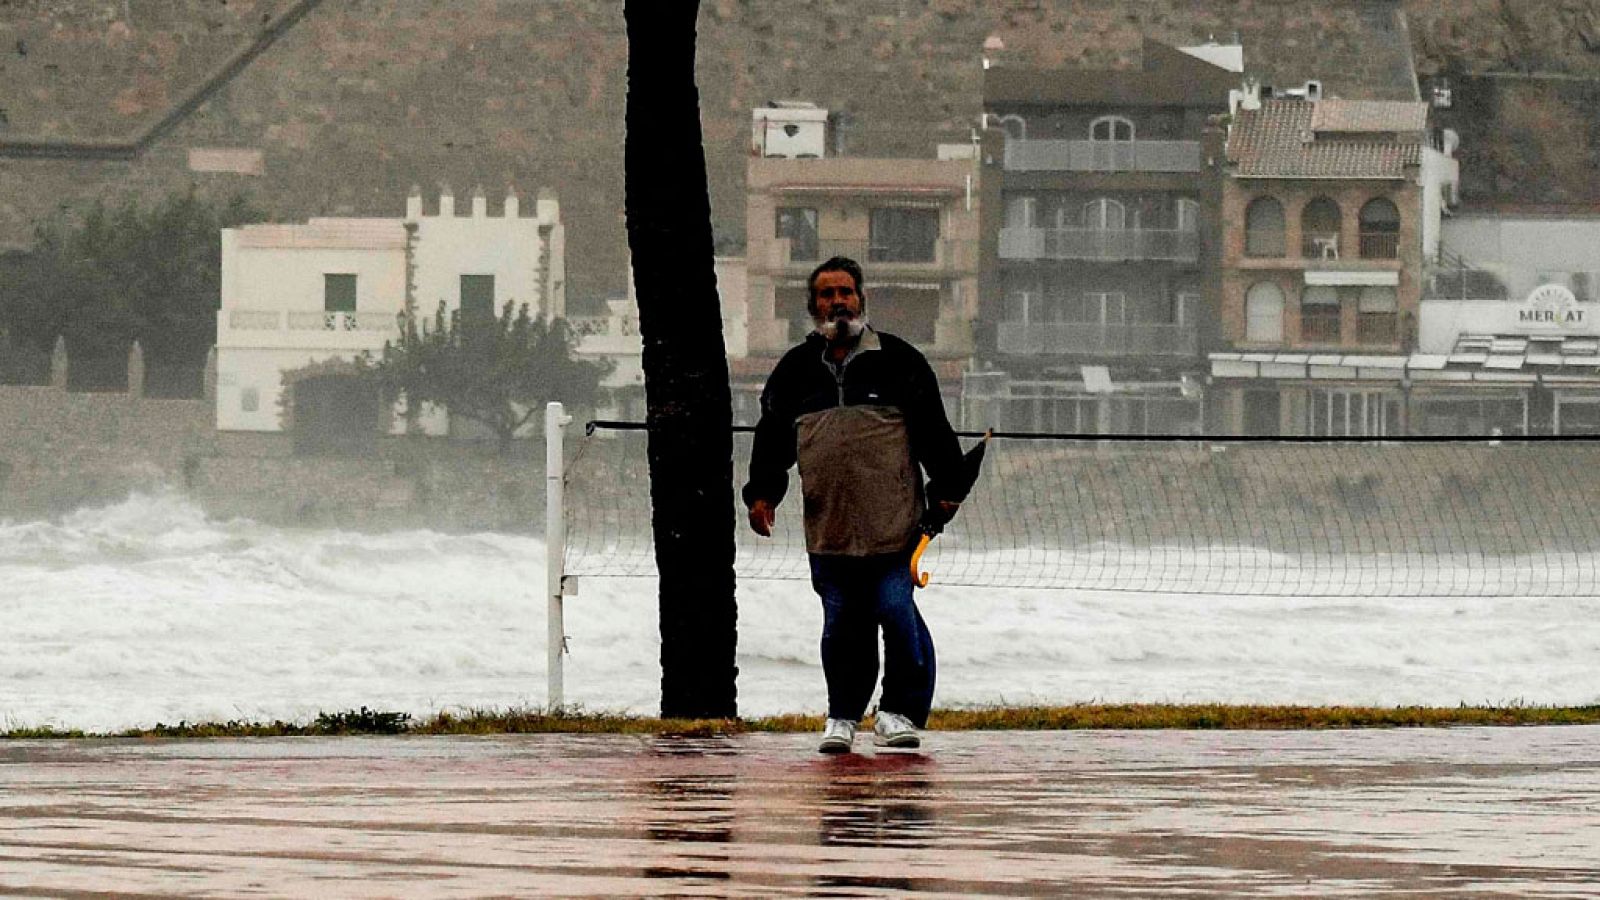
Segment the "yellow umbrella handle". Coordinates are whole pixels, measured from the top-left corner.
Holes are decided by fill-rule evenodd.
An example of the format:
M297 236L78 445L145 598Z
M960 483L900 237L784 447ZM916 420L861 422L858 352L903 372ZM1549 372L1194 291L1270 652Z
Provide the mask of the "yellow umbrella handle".
M912 555L910 562L911 577L915 587L924 588L928 585L931 577L929 573L919 572L920 559L932 540L931 535L923 534L920 538L917 546Z

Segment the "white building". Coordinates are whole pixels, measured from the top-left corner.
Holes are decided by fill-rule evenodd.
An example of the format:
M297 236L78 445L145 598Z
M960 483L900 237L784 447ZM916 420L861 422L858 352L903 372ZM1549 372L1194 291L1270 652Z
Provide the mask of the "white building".
M422 193L413 189L404 219L315 218L304 224L251 225L222 231L222 288L217 330L217 428L226 431L277 432L312 419L360 428L380 426L379 407L368 398L319 390L294 392L298 377L310 365L380 355L385 342L398 336L399 317L410 299L420 315L431 317L440 302L466 316L494 315L507 303L528 304L533 315L565 315L564 234L556 198L543 190L527 216L513 191L492 214L480 188L465 211L457 212L454 196L445 188L435 214L425 214ZM448 427L443 416L431 415L421 422L426 433L442 433Z
M614 368L600 385L602 396L598 404L597 416L643 422L645 412L643 391L642 344L637 315L638 306L632 271L630 267L626 297L608 300L606 315L574 317L568 320L577 337L576 355L593 360L609 360ZM720 301L724 341L730 362L748 357L748 305L746 293L745 260L741 257L717 257L715 261L715 274Z
M1417 360L1425 361L1428 370L1413 373L1413 430L1422 434L1499 433L1600 434L1600 215L1466 214L1444 220L1439 265L1433 269L1421 304Z

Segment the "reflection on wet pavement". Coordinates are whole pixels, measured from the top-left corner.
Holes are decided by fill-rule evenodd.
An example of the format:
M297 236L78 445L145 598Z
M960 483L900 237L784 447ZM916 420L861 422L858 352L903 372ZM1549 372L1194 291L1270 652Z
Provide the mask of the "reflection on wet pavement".
M1316 733L934 733L924 751L820 757L811 735L750 735L718 739L553 735L486 738L297 739L193 742L17 742L0 745L0 895L455 897L551 895L863 896L914 891L926 895L1600 897L1600 727Z

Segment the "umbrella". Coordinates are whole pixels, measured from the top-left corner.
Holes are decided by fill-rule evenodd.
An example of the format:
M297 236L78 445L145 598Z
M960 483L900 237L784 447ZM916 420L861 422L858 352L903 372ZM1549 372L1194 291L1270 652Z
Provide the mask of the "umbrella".
M934 537L940 534L953 516L953 512L946 512L936 503L930 503L919 521L918 528L921 534L910 561L912 580L916 587L925 588L931 580L931 574L919 571L920 559ZM988 444L993 435L993 429L988 429L981 441L964 455L960 475L965 491L969 491L977 479Z

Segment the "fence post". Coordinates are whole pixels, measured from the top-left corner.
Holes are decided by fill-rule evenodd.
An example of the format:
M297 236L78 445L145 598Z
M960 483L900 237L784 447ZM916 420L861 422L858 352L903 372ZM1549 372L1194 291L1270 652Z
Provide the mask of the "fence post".
M571 421L560 402L547 403L545 419L547 504L546 509L547 629L547 705L550 711L559 711L564 704L563 666L562 655L565 650L565 640L563 616L563 572L565 541L564 496L564 429Z

